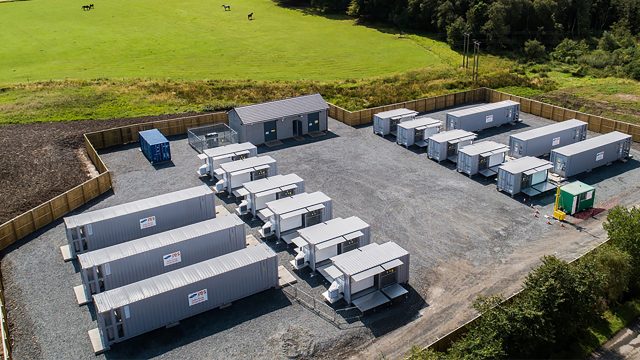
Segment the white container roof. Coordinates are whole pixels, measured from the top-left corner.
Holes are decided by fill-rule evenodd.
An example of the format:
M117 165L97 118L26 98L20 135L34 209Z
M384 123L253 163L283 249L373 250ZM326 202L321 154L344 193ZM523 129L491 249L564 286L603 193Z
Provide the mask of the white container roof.
M402 257L408 254L406 250L402 248L394 242L387 242L380 245L375 242L357 249L332 257L331 260L334 266L347 276L352 276L369 271L382 272L379 268L383 270L397 266L393 261Z
M474 139L478 136L476 134L471 132L459 129L452 130L441 132L433 135L429 138L436 142L441 143L449 141L458 140Z
M327 110L329 106L320 94L308 95L274 101L251 105L237 107L233 109L238 115L242 123L245 124L264 122L291 116L300 115L323 110Z
M88 268L152 250L204 235L244 224L237 216L233 215L219 217L160 233L137 239L78 255L78 259L82 268Z
M398 124L398 127L401 127L407 129L415 128L423 126L431 127L435 126L442 125L442 121L438 120L428 117L424 116L426 117L419 117L412 120L409 120Z
M503 101L481 105L469 108L453 111L446 114L456 117L461 117L465 116L494 110L502 108L520 104L514 101L508 100Z
M509 151L509 146L492 141L480 141L464 147L459 151L470 156L480 155L485 156L489 156L495 154L501 153L505 153Z
M114 309L168 292L221 274L236 269L277 256L265 243L249 247L205 261L137 282L94 295L94 302L98 313Z
M286 175L277 175L249 182L244 184L243 187L250 193L254 193L254 194L273 189L276 189L285 186L302 182L304 180L295 174L288 174Z
M557 148L551 151L565 156L569 156L594 148L609 144L613 142L619 141L631 138L631 136L617 131L612 132L608 133L591 138L587 139L583 141Z
M388 119L386 118L403 117L409 115L416 115L419 113L416 111L404 108L398 108L400 109L396 109L382 112L374 114L376 116L380 118L383 118Z
M233 154L237 152L250 150L252 149L256 149L256 146L249 142L242 143L236 143L218 147L206 149L202 152L209 157L215 157Z
M310 244L319 244L335 238L341 237L369 227L369 225L359 218L354 216L345 219L341 218L335 218L323 223L318 224L298 230L298 235L306 240Z
M230 173L252 168L258 166L271 164L276 162L276 160L266 154L265 156L252 157L240 160L224 163L220 165L220 169L224 172Z
M527 140L538 137L546 135L552 133L585 125L588 123L575 119L570 119L564 121L533 129L525 131L511 135L511 137L521 140Z
M147 210L168 204L176 203L191 198L195 198L213 193L211 189L207 185L202 185L174 192L164 194L119 205L67 217L63 218L67 228L71 228L85 225L117 217L131 213Z
M321 204L332 200L322 192L306 193L297 194L290 197L283 198L266 203L266 207L274 214L282 214L320 204Z
M503 163L499 168L512 174L523 173L526 171L532 170L541 171L549 169L554 166L548 161L534 157L528 156L523 157Z

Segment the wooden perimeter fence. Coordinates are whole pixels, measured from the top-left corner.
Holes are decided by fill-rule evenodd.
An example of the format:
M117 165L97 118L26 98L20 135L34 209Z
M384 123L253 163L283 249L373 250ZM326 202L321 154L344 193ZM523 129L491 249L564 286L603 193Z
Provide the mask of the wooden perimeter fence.
M137 142L139 131L157 128L166 136L185 134L189 128L219 123L228 123L228 118L225 112L206 114L125 126L84 134L85 148L90 159L98 171L99 175L8 221L0 226L0 251L5 248L110 190L113 186L111 173L98 154L96 150ZM353 112L329 103L329 116L350 126L365 125L371 123L375 113L401 108L406 108L421 112L429 112L481 102L495 102L505 100L512 100L521 103L521 111L557 121L574 118L587 122L591 131L605 133L615 130L632 135L634 141L640 142L640 126L580 112L512 95L486 88L479 88L466 91L371 108ZM3 355L5 359L10 358L10 345L8 339L3 294L0 282L0 305L2 328ZM436 349L440 348L442 344L451 343L453 338L466 331L467 323L430 346Z

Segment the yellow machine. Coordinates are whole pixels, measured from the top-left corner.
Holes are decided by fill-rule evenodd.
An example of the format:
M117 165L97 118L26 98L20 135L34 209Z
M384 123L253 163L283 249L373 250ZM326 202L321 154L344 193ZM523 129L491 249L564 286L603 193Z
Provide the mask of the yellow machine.
M559 185L557 188L556 195L553 212L553 218L556 219L560 221L564 221L566 217L566 213L560 210L559 209L559 203L561 190Z

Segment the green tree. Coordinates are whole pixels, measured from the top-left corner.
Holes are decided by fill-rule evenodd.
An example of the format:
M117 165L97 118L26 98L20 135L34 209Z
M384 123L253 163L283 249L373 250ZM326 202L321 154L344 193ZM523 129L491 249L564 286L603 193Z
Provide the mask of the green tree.
M616 38L611 32L605 31L600 39L599 38L598 45L598 49L605 51L612 52L617 49L620 48L620 45Z
M628 209L620 206L617 206L610 210L606 221L602 226L606 230L611 243L622 250L628 253L631 257L631 285L638 289L640 288L640 208L634 207Z
M487 11L487 16L488 20L482 27L482 32L486 35L489 47L502 48L506 46L508 42L508 37L510 30L510 28L507 22L507 8L502 1L496 1L490 5Z
M462 49L464 42L464 34L469 31L469 28L465 22L462 17L458 17L456 20L447 27L447 42L452 48L457 49Z
M540 41L536 40L527 40L524 45L524 53L528 60L536 61L543 60L546 56L546 50L544 46Z
M601 277L602 288L601 291L602 295L610 305L617 302L628 289L632 268L630 255L624 251L612 245L606 244L601 246L580 262L580 266L593 266L595 270L594 273Z
M550 54L552 59L563 62L568 63L576 63L577 59L581 56L586 54L589 52L589 48L585 41L580 41L580 42L570 39L565 39L557 45L552 53Z

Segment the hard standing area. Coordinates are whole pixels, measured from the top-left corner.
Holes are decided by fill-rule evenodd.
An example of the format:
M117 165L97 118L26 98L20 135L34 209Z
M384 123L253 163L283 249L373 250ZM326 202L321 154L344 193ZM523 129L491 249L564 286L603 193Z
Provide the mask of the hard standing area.
M112 348L107 357L242 357L283 358L293 356L325 358L341 358L364 349L364 357L387 355L394 359L414 345L424 345L471 318L470 302L478 295L517 290L523 276L544 254L554 254L570 260L605 239L589 229L590 219L575 228L547 225L543 218L535 218L529 202L497 192L493 180L471 179L458 173L452 163L430 161L422 151L397 145L394 140L374 135L370 126L357 129L329 120L330 133L324 138L307 138L305 142L286 141L282 147L259 150L277 160L280 174L295 173L303 178L307 192L322 191L333 199L333 217L357 216L371 225L372 242L394 241L411 253L410 295L405 304L372 314L343 328L338 328L301 305L290 301L281 291L273 290L242 300L223 310L214 310L182 322L180 326L153 332ZM58 248L65 243L61 222L10 248L1 263L16 358L93 358L86 331L95 327L94 313L77 306L72 288L80 283L80 277L73 265L62 261ZM201 162L185 139L171 139L173 166L153 168L135 146L117 149L104 154L103 159L115 175L115 193L81 210L96 209L201 184L195 173ZM597 203L640 203L640 169L637 159L595 170L579 179L597 189ZM523 113L524 122L479 132L478 140L491 140L508 144L508 134L552 123ZM320 298L326 287L320 276L312 277L304 270L296 274L299 288ZM270 244L279 254L279 263L289 268L293 253L282 242ZM534 200L543 214L551 212L553 193ZM224 195L218 203L232 210L236 205ZM256 235L256 223L251 223L246 232ZM430 115L444 121L444 111ZM366 349L358 348L374 339L375 343ZM637 150L631 150L636 159L640 156Z

